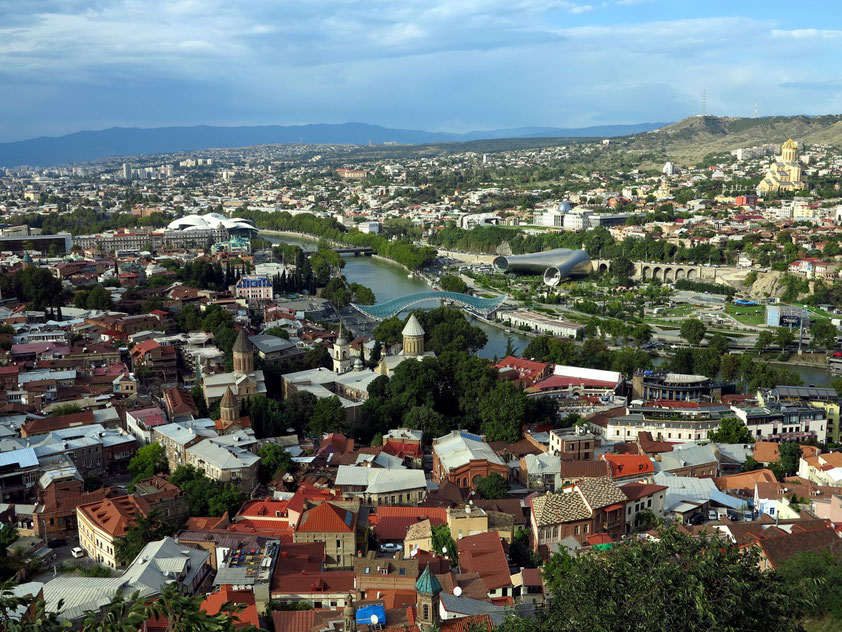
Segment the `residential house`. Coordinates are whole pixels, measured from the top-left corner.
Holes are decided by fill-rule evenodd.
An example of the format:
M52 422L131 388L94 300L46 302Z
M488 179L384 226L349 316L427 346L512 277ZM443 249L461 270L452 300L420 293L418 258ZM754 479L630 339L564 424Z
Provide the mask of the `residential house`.
M651 482L651 477L655 472L655 468L651 459L645 456L632 454L602 454L601 459L607 462L611 469L611 477L616 483L631 482L646 480L647 482Z
M323 542L325 546L325 568L351 568L358 548L358 510L353 510L331 502L325 502L303 512L293 537L294 543Z
M600 445L600 440L594 435L586 431L585 426L573 427L575 428L554 429L549 434L549 453L560 456L564 460L586 461L593 460L595 448Z
M495 472L508 479L508 468L503 460L492 450L483 437L463 431L456 430L433 441L433 480L440 483L446 481L452 482L461 488L475 489L479 480Z
M663 453L658 457L661 471L671 473L677 476L708 477L716 477L718 473L718 461L711 445L701 445L703 446L682 447L671 452Z
M257 474L260 458L255 454L246 449L231 445L222 445L214 439L205 439L185 449L186 463L200 470L209 478L222 482L233 482L245 493L250 494L257 485Z
M664 510L664 504L667 486L642 483L626 483L619 488L627 496L626 511L626 534L631 533L642 526L649 527L654 525L649 518L649 514L656 520L662 518Z
M487 597L491 599L510 597L514 597L513 584L506 555L500 535L495 531L488 532L462 537L457 543L460 569L465 573L477 573L485 586Z
M427 481L423 470L411 469L390 469L339 465L335 481L335 485L344 495L358 499L365 506L396 505L405 505L420 504L425 499L427 491Z
M558 492L528 498L531 511L531 527L533 534L533 545L536 549L556 547L564 539L571 536L583 544L590 534L605 533L617 537L625 533L625 512L627 497L617 485L608 476L599 478L587 478Z

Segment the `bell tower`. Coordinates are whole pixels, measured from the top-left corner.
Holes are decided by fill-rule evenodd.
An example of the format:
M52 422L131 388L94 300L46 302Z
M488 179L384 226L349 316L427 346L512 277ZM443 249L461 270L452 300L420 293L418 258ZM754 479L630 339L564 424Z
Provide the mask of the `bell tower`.
M436 626L439 620L439 595L442 589L441 585L431 570L428 564L415 584L415 589L417 596L417 614L416 619L422 630L428 630Z
M339 335L333 347L332 357L333 361L333 371L340 374L346 372L351 369L350 349L350 345L343 332L341 321Z
M252 347L246 336L244 329L241 329L233 346L232 351L234 373L241 374L250 374L254 372L254 360Z
M797 143L790 138L782 146L781 159L784 164L794 164L797 159Z

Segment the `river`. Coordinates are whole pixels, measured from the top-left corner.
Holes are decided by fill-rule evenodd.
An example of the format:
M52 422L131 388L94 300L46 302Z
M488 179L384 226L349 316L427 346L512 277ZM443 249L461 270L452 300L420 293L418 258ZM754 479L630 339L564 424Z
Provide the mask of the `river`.
M409 294L428 290L431 286L424 280L416 277L410 278L401 266L383 260L370 257L346 257L343 272L348 282L355 282L370 288L374 291L377 302L383 302ZM489 340L485 347L479 352L480 356L488 358L503 358L507 344L507 337L511 336L516 349L521 353L530 341L529 337L519 334L514 334L489 325L469 316L474 324L484 330ZM794 370L802 377L805 385L828 386L834 377L821 367L783 365ZM302 237L281 237L264 234L265 238L274 243L284 242L305 247L313 247L319 240ZM431 301L428 307L433 307L437 304Z
M410 278L405 270L400 266L381 259L361 256L357 257L345 256L345 266L342 271L349 283L355 282L372 289L379 304L409 294L427 291L432 287L423 279L416 277ZM487 335L488 341L485 347L479 351L478 355L488 358L503 358L507 344L507 337L511 336L516 349L521 352L529 342L530 338L524 335L511 333L487 324L469 316L473 324L481 328ZM300 237L273 236L266 234L260 235L273 243L283 242L311 248L318 241ZM430 300L429 305L421 304L420 307L435 307L438 303Z

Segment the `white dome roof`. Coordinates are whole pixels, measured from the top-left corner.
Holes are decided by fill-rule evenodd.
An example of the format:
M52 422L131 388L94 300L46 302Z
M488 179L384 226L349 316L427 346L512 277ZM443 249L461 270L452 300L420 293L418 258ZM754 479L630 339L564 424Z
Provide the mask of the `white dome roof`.
M402 331L402 336L423 336L425 332L417 319L413 313L407 321Z
M174 220L168 224L167 228L171 230L197 230L223 228L230 230L242 229L249 230L257 230L250 220L238 217L232 218L227 218L218 213L210 213L203 215L199 215L193 214Z

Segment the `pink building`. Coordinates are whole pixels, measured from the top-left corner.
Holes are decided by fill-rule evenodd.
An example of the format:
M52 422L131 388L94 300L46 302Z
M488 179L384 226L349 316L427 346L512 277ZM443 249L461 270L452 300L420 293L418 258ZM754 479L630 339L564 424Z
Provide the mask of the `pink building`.
M249 301L256 301L265 300L269 301L273 299L273 290L271 280L266 276L243 276L238 281L235 290L235 296L238 298L244 298Z

